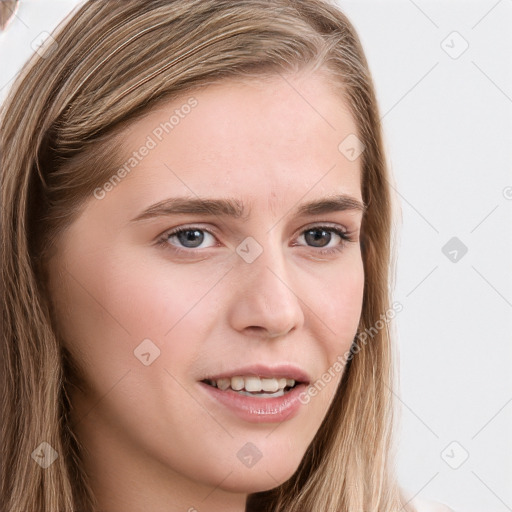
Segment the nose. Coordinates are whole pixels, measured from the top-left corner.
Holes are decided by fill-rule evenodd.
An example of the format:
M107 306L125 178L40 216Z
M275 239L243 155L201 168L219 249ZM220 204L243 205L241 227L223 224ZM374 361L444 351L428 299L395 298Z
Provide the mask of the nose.
M284 336L294 330L300 329L304 323L303 304L297 291L293 289L293 281L290 277L289 265L286 261L281 249L275 244L276 248L265 247L262 253L252 263L248 263L241 259L237 260L235 268L232 273L232 284L235 292L232 296L232 301L229 316L229 321L232 327L239 332L272 339Z

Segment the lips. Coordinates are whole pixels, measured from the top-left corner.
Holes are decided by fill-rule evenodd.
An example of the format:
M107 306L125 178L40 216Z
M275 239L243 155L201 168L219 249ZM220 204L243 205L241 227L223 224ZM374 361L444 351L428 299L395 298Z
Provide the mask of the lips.
M237 391L229 387L223 390L208 383L208 379L199 382L199 389L210 402L215 411L221 414L233 415L249 423L272 423L289 421L296 417L305 406L301 398L306 388L306 383L297 383L291 388L287 386L283 389L279 389L275 392L269 392L263 391L251 392L244 389ZM280 374L274 367L271 371L268 367L264 370L259 372L265 375ZM242 373L250 371L246 368L234 370ZM291 373L297 377L304 375L305 372ZM223 378L227 380L227 376L219 378L216 382ZM306 373L307 380L303 382L309 382L309 378ZM272 377L268 380L277 380ZM294 383L294 379L289 379ZM281 377L286 382L285 378Z

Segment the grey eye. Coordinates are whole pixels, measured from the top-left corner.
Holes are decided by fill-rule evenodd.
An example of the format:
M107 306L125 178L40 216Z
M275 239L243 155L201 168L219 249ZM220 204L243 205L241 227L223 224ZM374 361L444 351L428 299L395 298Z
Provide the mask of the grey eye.
M174 235L179 241L182 245L188 248L195 248L201 245L205 237L203 231L196 229L187 229L179 232Z
M304 232L304 238L308 244L310 244L315 247L324 247L324 244L320 243L318 246L318 242L323 240L326 242L325 246L329 243L332 237L332 233L328 230L320 228L314 228L308 230Z

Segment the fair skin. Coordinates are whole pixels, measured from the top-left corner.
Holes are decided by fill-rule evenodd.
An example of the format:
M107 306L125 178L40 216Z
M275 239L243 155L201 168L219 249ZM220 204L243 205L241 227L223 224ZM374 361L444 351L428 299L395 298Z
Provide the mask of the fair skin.
M193 93L198 105L113 189L101 200L91 197L79 217L61 237L56 255L50 262L51 292L65 343L82 367L87 379L87 389L72 395L77 436L86 449L85 468L103 512L174 511L243 512L248 494L276 487L292 476L325 416L342 375L342 370L293 417L277 423L245 421L204 391L203 377L258 362L271 366L287 362L305 371L313 384L350 348L361 315L364 275L359 236L363 212L353 209L298 216L297 208L306 203L343 193L361 202L360 159L351 162L337 148L342 140L357 129L346 106L320 74L303 74L267 81L223 82ZM146 208L165 199L177 196L191 198L236 198L247 207L246 217L184 213L132 221ZM149 135L193 94L166 103L131 124L125 135L123 147L129 154L143 145ZM133 353L145 338L160 349L160 356L146 367ZM249 264L235 250L247 236L257 241L263 252ZM168 237L161 246L155 244L171 229L183 226L202 231L185 246L185 237ZM258 449L262 457L249 468L236 455L249 442ZM310 228L327 225L348 232L353 240L345 243L336 232ZM330 254L320 254L323 248L342 248Z

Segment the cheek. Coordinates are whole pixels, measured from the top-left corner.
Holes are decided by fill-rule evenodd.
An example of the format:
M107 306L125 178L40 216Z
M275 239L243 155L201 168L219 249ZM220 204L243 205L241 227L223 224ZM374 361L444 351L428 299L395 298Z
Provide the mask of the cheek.
M151 336L161 339L188 315L200 301L205 292L215 284L215 275L200 276L191 269L187 271L167 263L148 263L129 256L120 255L110 252L107 257L97 258L83 258L67 262L63 279L51 290L66 325L71 328L75 338L77 333L90 333L91 337L95 331L104 333L102 337L119 338L135 341Z
M163 259L149 264L135 263L132 271L119 273L109 277L109 287L117 299L112 306L129 327L133 344L140 343L141 339L149 338L162 348L172 346L173 354L172 362L194 352L196 340L204 340L219 314L219 299L212 291L224 273L223 268L211 269L206 272L197 270L196 266L176 265Z
M52 295L63 341L79 364L86 368L95 392L99 394L110 388L115 381L128 370L137 373L146 368L138 357L149 352L152 361L151 368L169 369L171 373L186 374L197 354L199 341L207 339L211 324L218 316L218 296L214 302L210 293L225 271L221 268L207 273L198 273L193 266L172 265L166 260L147 262L137 256L137 251L125 254L108 251L101 252L97 251L80 258L68 258L61 279L53 279ZM148 379L148 385L155 385L153 374L146 373L144 378Z
M189 417L199 426L192 431L196 439L205 433L204 425L210 425L211 419L189 394L187 378L201 344L210 329L209 319L214 320L218 316L208 292L223 275L210 272L208 276L198 276L191 265L185 272L182 268L171 272L169 263L137 263L132 259L110 252L108 257L97 258L68 259L61 279L52 279L51 291L63 341L83 370L87 380L85 394L73 396L80 417L87 411L92 411L90 415L91 428L98 417L105 418L125 434L153 445L147 449L158 452L158 446L166 446L169 429L184 436L181 445L185 446L187 437L191 435ZM151 364L146 366L134 353L145 339L145 352L150 352ZM140 418L152 418L153 424L152 433L149 437Z
M324 284L316 295L316 305L318 312L330 335L330 348L340 349L340 344L344 346L347 342L351 342L356 332L361 317L364 288L364 269L360 255L356 255L329 279L324 279Z
M315 380L304 395L304 402L309 404L318 411L320 415L324 415L333 398L344 371L348 355L358 328L362 309L364 286L364 268L360 257L355 256L351 262L343 267L326 285L321 287L307 300L314 300L315 314L311 317L316 319L315 331L325 333L322 345L323 353L321 374L316 376Z

